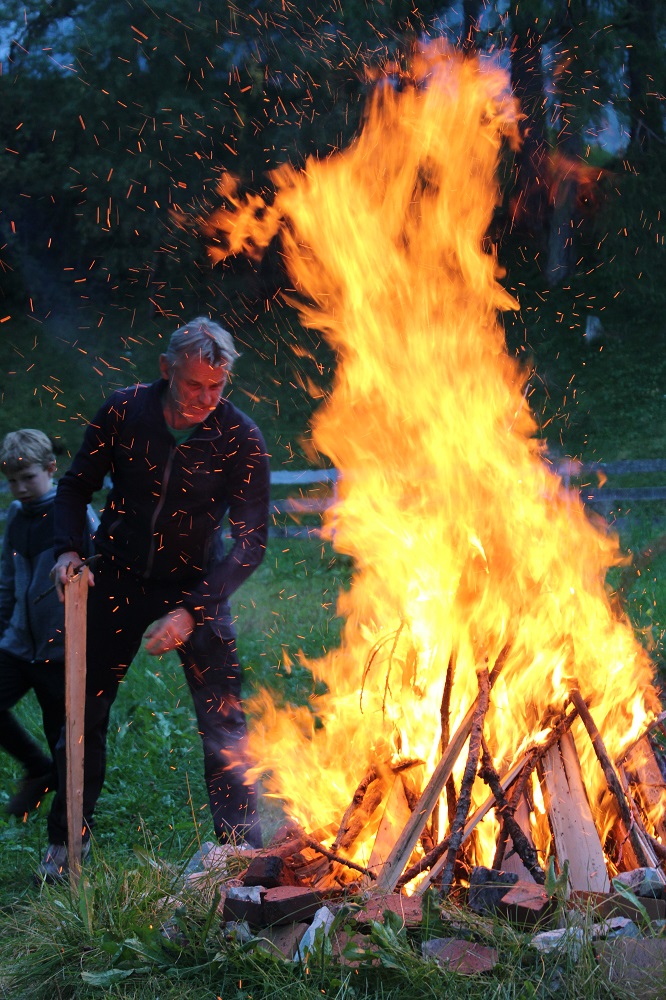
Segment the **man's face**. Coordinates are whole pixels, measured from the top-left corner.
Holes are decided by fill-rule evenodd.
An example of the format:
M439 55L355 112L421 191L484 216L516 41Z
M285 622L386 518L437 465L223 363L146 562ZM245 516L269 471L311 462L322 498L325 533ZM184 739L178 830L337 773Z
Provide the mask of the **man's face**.
M23 502L30 502L38 500L50 490L53 484L52 477L57 464L53 461L45 468L36 463L29 464L15 472L10 472L6 474L10 490L14 498Z
M169 383L167 419L176 427L182 428L202 423L218 405L228 377L228 370L226 366L211 366L207 361L193 358L184 358L171 366L164 354L160 358L160 368L162 376Z

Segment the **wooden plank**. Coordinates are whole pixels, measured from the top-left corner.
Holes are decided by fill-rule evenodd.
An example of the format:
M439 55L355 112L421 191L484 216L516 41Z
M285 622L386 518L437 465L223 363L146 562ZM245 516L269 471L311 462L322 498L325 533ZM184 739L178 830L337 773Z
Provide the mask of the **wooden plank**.
M548 750L539 766L546 803L560 870L568 860L569 866L568 882L570 890L582 890L598 892L608 892L610 887L602 846L591 814L573 738L570 733L565 733L557 744Z
M66 789L68 842L68 857L70 880L73 889L77 889L81 866L83 823L84 747L84 727L86 672L86 616L89 570L86 565L65 584L65 688L67 785Z
M393 782L376 836L370 858L367 865L368 870L375 873L385 864L401 833L411 816L411 812L405 795L403 783L401 778L398 774ZM364 884L368 887L376 884L367 878Z

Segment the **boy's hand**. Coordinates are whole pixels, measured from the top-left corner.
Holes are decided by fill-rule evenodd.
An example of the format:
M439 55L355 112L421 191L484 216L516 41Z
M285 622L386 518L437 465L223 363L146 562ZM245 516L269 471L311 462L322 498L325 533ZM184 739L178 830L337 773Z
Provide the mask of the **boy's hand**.
M182 645L189 637L195 625L194 618L186 608L181 607L172 611L154 623L145 634L146 643L145 648L150 655L157 656L168 652Z
M64 603L64 588L67 582L79 571L80 567L84 565L84 561L80 555L76 552L70 551L61 554L52 569L50 575L53 581L60 601ZM88 580L89 586L94 586L94 576L90 571Z

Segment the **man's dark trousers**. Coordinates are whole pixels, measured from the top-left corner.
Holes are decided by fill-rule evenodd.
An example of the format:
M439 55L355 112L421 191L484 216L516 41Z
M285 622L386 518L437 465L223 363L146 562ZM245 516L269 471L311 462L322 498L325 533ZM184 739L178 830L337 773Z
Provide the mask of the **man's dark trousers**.
M204 769L215 832L220 841L245 840L250 846L262 846L255 786L246 784L247 752L247 729L240 696L240 667L236 650L236 638L230 614L196 625L188 641L178 650L193 700L204 751ZM113 560L101 558L94 567L95 584L88 593L87 632L87 667L83 813L87 826L92 829L94 810L104 782L106 763L106 742L110 710L121 682L140 647L142 637L148 626L179 605L187 590L183 585L142 579L116 566ZM63 737L57 748L59 786L48 821L49 841L57 845L67 842L65 750Z

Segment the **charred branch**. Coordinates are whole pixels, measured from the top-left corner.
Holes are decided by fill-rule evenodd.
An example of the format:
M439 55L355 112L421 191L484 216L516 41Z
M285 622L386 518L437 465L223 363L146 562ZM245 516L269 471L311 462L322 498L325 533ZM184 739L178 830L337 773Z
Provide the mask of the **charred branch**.
M542 885L545 883L545 874L539 864L536 850L530 842L514 817L514 809L505 796L501 785L501 781L498 773L494 766L486 741L482 735L482 766L478 774L488 785L494 795L498 810L501 816L503 827L512 840L514 849L536 882Z
M489 704L490 684L487 668L477 671L479 691L472 723L467 761L462 779L455 820L450 833L446 864L442 878L442 893L447 894L450 890L453 880L455 860L462 842L464 829L471 803L472 788L476 775L485 719Z
M377 877L374 873L360 865L326 848L312 837L306 837L306 845L329 860L358 872L374 881Z
M455 733L422 794L409 822L405 826L382 870L378 880L378 887L388 891L393 891L417 841L433 810L471 731L476 705L472 705ZM510 651L511 645L507 642L499 654L489 678L489 686L492 686L502 670Z
M587 731L604 774L607 784L617 803L621 819L626 828L633 850L641 867L654 867L654 863L646 851L646 845L636 824L615 769L609 756L600 733L585 701L577 687L570 692L571 701L575 706Z

